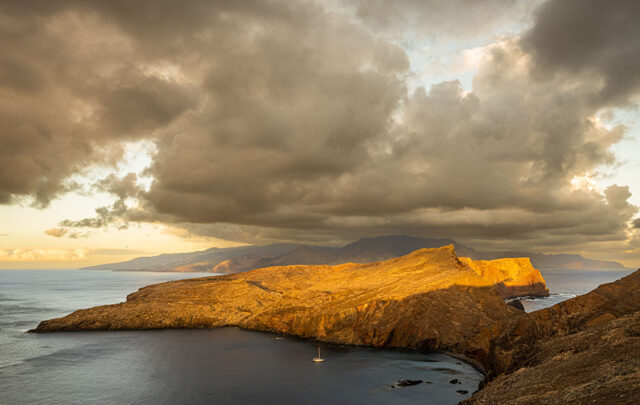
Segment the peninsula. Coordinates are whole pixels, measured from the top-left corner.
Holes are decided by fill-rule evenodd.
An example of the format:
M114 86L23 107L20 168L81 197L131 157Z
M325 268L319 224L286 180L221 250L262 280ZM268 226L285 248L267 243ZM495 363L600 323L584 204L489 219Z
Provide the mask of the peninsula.
M525 395L524 403L566 403L569 398L609 398L612 389L624 402L640 389L640 363L632 357L640 348L640 271L614 283L603 285L593 292L530 314L506 304L504 298L522 295L549 295L544 280L527 258L480 261L457 257L453 245L439 248L422 249L401 257L376 263L270 267L242 273L170 282L147 286L128 296L126 302L80 310L64 317L41 322L33 332L175 328L205 328L238 326L245 329L280 333L331 343L379 347L400 347L458 353L486 372L485 387L469 399L467 403L505 403ZM607 369L593 366L599 362L607 362ZM607 344L595 344L601 339L607 340Z
M481 334L482 330L521 311L505 304L503 300L516 294L548 296L543 278L527 259L506 259L478 263L457 257L453 245L440 248L421 249L402 257L374 263L356 264L270 267L243 273L170 282L145 287L128 296L125 303L102 306L77 311L65 317L42 322L35 331L152 329L157 328L199 328L237 326L247 329L281 333L333 343L381 347L386 346L455 351L481 361L488 355L489 336Z

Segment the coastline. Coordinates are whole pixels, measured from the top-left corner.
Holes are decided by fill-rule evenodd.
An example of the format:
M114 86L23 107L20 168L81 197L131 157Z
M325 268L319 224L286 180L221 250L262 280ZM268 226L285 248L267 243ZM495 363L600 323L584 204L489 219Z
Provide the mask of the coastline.
M456 358L484 373L485 379L473 397L487 395L486 387L505 378L514 378L514 386L527 383L517 379L519 370L531 362L531 357L550 344L563 349L574 336L593 336L592 327L605 325L609 322L632 322L628 316L640 310L640 270L613 283L603 284L595 290L547 308L529 313L508 306L495 288L483 284L474 272L457 261L453 250L437 249L431 252L398 259L387 264L331 266L300 266L261 269L246 273L169 282L145 287L127 297L126 303L79 310L66 317L42 322L34 332L78 330L108 330L223 327L236 326L249 330L275 333L332 344L378 348L408 348L423 352L439 352ZM420 290L430 278L444 273L456 280L432 290ZM347 274L353 281L350 290L341 293L322 283L338 276L343 286ZM354 306L353 296L370 296L355 287L376 285L373 296ZM542 375L549 387L559 383L563 375ZM396 294L402 287L404 296L394 298L374 295L392 291ZM304 283L304 290L284 288L291 283ZM403 276L389 284L395 274ZM622 345L635 344L622 338ZM550 360L544 357L536 361L543 363ZM469 286L460 285L461 276ZM300 301L307 303L306 307L298 307Z

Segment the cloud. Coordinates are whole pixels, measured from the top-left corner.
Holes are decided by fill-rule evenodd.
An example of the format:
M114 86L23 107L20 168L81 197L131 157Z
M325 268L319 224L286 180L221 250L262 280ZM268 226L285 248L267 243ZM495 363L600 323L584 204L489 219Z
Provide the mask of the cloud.
M88 252L86 249L0 249L0 262L40 262L63 261L81 261L85 259Z
M150 254L150 252L142 250L131 249L123 248L122 249L116 248L104 248L102 249L96 249L91 251L91 255L103 255L112 256L135 255L146 255Z
M138 179L136 173L131 172L120 178L113 173L98 181L94 186L96 190L116 195L119 199L123 200L130 197L133 198L137 197L140 191L140 187L137 183Z
M51 229L45 230L45 234L58 238L63 236L66 234L66 230L65 229L57 228L53 228Z
M632 226L636 229L640 229L640 218L636 218L632 223Z
M636 4L620 2L598 15L571 11L579 2L551 0L541 7L530 30L479 49L468 57L478 66L471 90L454 80L409 91L409 62L404 48L375 30L413 30L416 35L472 36L521 14L519 2L450 2L355 2L355 16L326 9L318 2L253 1L245 2L189 1L177 8L170 2L80 1L3 3L0 27L4 40L0 95L0 117L2 149L0 163L0 198L5 203L16 196L33 195L42 206L65 189L65 178L92 164L114 164L122 154L121 143L143 139L156 145L153 161L143 174L154 179L148 188L141 187L138 175L108 176L94 185L95 190L114 194L116 202L97 209L95 217L63 220L53 233L68 236L73 228L126 227L131 221L155 221L172 224L198 234L249 243L282 240L337 242L388 232L460 238L482 247L524 249L567 249L625 241L638 208L629 203L630 190L621 184L599 191L574 180L597 175L601 167L617 163L611 149L628 131L624 126L605 127L594 117L637 96L637 70L626 69L618 62L628 56L630 68L639 54L634 28L613 27L616 14L625 21L635 15ZM604 35L598 41L583 29L591 26ZM570 62L563 52L576 55Z
M547 81L533 80L531 58L512 40L495 46L482 63L471 92L465 92L457 81L439 83L428 90L420 88L404 99L394 122L388 110L387 123L353 141L352 147L335 150L327 131L307 123L290 108L288 117L297 116L295 121L310 128L299 132L315 134L310 144L297 144L294 149L285 146L297 140L295 133L275 132L272 148L254 144L253 130L234 133L233 142L211 142L201 128L190 128L187 136L160 144L157 159L151 170L157 182L143 197L151 210L187 224L192 231L235 240L347 239L375 233L407 233L501 240L510 239L513 244L545 246L624 239L625 226L636 208L628 204L628 189L615 186L603 194L594 190L574 189L571 179L616 161L608 148L622 138L625 127L605 128L592 118L598 110L584 99L595 90L589 81L564 90L564 77L558 76ZM258 125L264 117L251 115L251 109L225 114L225 120L241 121L241 116ZM223 120L206 125L206 132L216 133ZM350 133L353 122L341 120L341 132Z
M441 1L435 0L357 0L344 2L348 6L355 6L355 16L377 33L390 33L400 37L408 32L416 36L425 36L451 40L468 38L480 35L487 35L496 29L522 22L539 1L493 0L480 0L476 1L460 0Z
M0 45L2 52L0 67L0 124L3 129L0 135L0 203L9 203L16 197L28 195L34 197L36 206L46 206L53 197L69 190L63 180L91 164L114 164L122 153L119 141L140 139L148 136L194 106L193 92L189 86L146 73L145 66L154 63L154 57L141 51L146 44L133 40L122 26L114 22L118 17L105 11L100 12L98 3L64 1L53 4L42 0L26 3L0 2L2 18L0 25ZM114 13L126 5L113 3Z
M523 39L523 47L533 55L541 76L562 72L589 77L599 82L600 90L592 95L593 102L600 104L624 105L631 99L635 98L640 88L640 26L636 23L640 17L640 3L633 0L614 0L605 2L596 0L549 0L537 12L534 26Z
M85 238L89 236L89 233L74 232L64 228L50 228L52 229L45 230L44 233L50 236L57 237L55 238L67 237L73 239L81 238Z
M84 237L90 235L72 231L70 228L101 228L113 226L120 230L127 229L130 222L140 222L157 220L157 218L152 218L149 213L143 209L133 206L128 206L126 201L131 200L136 203L143 192L144 185L138 183L138 177L135 173L131 172L121 177L119 177L113 173L102 179L97 181L93 186L94 190L111 194L118 198L111 205L95 208L96 216L85 218L78 220L67 219L63 220L59 223L60 228L54 228L44 232L50 235L58 237L67 236L71 238Z
M103 228L113 226L117 229L121 230L128 229L129 225L131 221L137 222L150 221L155 220L147 212L135 207L128 207L124 199L119 199L112 204L113 205L100 207L95 209L96 216L85 218L78 220L66 219L60 222L59 225L63 231L61 236L77 237L82 234L72 232L67 228Z

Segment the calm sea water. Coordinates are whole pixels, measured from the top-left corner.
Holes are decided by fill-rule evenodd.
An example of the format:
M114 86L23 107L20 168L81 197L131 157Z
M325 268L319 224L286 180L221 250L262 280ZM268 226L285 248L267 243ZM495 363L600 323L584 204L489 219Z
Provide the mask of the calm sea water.
M315 404L398 404L409 403L454 404L472 394L483 377L469 365L442 354L327 346L321 346L325 363L313 363L310 359L316 355L316 345L312 342L231 328L204 330L175 330L108 332L78 332L47 334L26 334L41 320L65 315L76 309L125 301L126 295L145 285L169 280L202 276L203 274L83 271L78 270L0 270L0 404L268 404L272 403ZM431 382L403 388L390 388L399 379L422 380ZM458 379L462 384L449 384L451 379ZM462 395L458 390L469 391Z
M529 312L552 306L563 301L586 293L596 288L602 284L614 281L632 273L635 270L611 271L579 270L547 270L541 272L550 291L550 297L535 299L522 300L525 310Z

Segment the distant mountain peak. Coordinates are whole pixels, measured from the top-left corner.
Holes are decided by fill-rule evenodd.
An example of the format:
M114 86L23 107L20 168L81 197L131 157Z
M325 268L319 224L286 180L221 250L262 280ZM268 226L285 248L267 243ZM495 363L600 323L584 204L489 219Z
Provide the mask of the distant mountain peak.
M291 265L336 264L351 262L361 263L380 261L403 256L420 249L441 247L451 245L458 256L489 260L506 257L529 257L535 268L546 270L553 269L582 268L587 269L625 269L620 263L594 260L571 254L558 254L554 255L522 252L479 252L472 248L447 238L434 239L403 235L384 235L364 238L340 247L334 247L283 243L257 246L256 245L222 248L213 247L203 251L173 254L166 254L150 257L141 257L125 262L86 267L85 269L125 271L170 271L193 272L216 272L235 273L262 267Z

